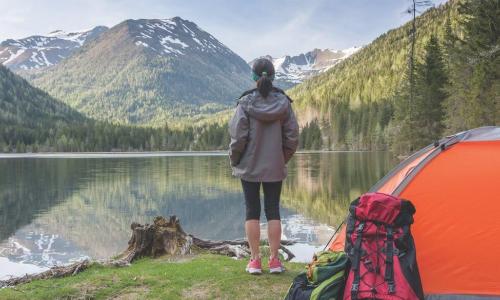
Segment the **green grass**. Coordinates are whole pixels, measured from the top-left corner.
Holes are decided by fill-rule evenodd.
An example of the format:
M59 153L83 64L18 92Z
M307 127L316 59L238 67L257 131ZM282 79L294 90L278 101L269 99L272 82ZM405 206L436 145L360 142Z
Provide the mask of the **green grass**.
M203 254L198 256L183 258L179 260L169 258L147 259L142 259L135 262L129 267L116 268L93 265L88 269L74 276L59 279L39 280L12 288L0 289L0 299L4 300L11 299L283 299L294 277L304 269L304 265L297 263L286 263L287 270L284 274L276 275L265 273L259 276L246 274L244 270L247 260L235 260L228 257L213 255ZM263 260L263 266L267 266L267 261Z

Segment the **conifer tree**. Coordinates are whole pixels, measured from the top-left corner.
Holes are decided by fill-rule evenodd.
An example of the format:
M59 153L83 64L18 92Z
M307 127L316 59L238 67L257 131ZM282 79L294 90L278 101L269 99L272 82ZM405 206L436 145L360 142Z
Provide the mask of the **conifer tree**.
M498 38L500 34L500 2L496 0L484 0L480 1L463 1L458 8L460 15L457 33L445 35L446 44L451 46L446 49L449 65L450 83L448 87L449 96L446 100L445 105L446 116L445 121L449 132L454 132L486 125L500 125L500 47Z
M443 59L442 52L438 40L435 36L432 35L425 47L425 56L423 62L418 64L416 70L416 91L414 107L415 112L414 117L414 132L413 149L420 148L440 138L442 135L444 127L443 122L443 103L447 96L445 89L448 79Z

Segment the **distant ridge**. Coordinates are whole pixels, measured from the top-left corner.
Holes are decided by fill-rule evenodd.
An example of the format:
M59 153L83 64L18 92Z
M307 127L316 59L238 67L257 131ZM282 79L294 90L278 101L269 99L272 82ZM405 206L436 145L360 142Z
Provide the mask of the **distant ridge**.
M192 22L178 17L168 19L149 19L127 20L111 28L94 40L86 44L77 52L53 67L30 77L34 84L90 117L100 120L110 120L118 123L161 125L170 120L208 113L218 112L230 106L241 92L252 85L249 67L244 60L210 34Z
M18 126L28 128L42 128L47 127L47 130L57 123L61 123L65 124L72 123L79 123L85 121L85 118L79 113L65 104L51 97L45 92L30 85L26 80L15 74L0 64L0 128L7 130L8 126Z
M20 39L9 39L0 43L0 63L15 71L21 71L38 70L58 64L62 59L66 58L72 54L86 43L95 39L105 32L108 28L104 26L98 26L90 30L70 33L59 30L54 31L44 36L40 36L36 35Z
M331 68L340 62L347 58L361 49L361 47L352 47L344 50L320 49L315 49L306 53L293 56L288 55L277 58L267 55L262 57L270 59L274 64L276 71L276 85L286 89L294 86L302 82L307 79L319 74ZM248 63L252 67L254 60L253 60Z

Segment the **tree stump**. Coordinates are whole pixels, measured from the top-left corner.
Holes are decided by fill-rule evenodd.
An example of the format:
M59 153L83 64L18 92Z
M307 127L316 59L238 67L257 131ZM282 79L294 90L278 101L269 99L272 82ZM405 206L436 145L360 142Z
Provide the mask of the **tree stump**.
M157 257L163 255L185 255L191 253L191 247L193 243L193 238L184 232L180 225L179 219L175 216L170 216L168 220L163 217L159 216L154 219L154 223L142 225L135 222L131 224L132 235L128 243L128 247L123 253L118 256L116 260L120 261L131 262L137 258L145 256L152 257Z
M115 266L120 267L129 265L134 260L141 257L156 257L164 255L183 255L190 254L197 250L203 250L212 253L224 255L238 258L247 257L251 254L247 240L235 240L213 241L200 239L185 233L180 224L179 219L175 216L171 216L167 219L161 216L157 216L154 220L153 224L148 224L142 225L135 222L131 224L132 235L128 243L128 248L114 259L95 262L94 263L106 266ZM29 282L36 279L44 279L74 275L82 271L92 264L87 260L67 265L54 267L49 270L39 274L27 275L2 281L0 281L0 288ZM290 260L295 256L283 245L293 245L294 241L282 241L281 250L287 254L286 261Z
M136 223L131 223L132 235L128 243L128 248L121 254L110 264L126 264L131 262L137 258L145 256L152 257L156 257L164 255L184 255L192 253L196 250L204 250L212 253L241 258L250 256L250 250L247 240L231 240L215 241L199 239L191 235L186 234L180 225L179 219L175 216L170 216L168 220L161 216L157 216L152 225L147 224L143 225ZM282 245L292 245L293 241L282 241L281 250L287 255L286 260L290 260L295 256Z

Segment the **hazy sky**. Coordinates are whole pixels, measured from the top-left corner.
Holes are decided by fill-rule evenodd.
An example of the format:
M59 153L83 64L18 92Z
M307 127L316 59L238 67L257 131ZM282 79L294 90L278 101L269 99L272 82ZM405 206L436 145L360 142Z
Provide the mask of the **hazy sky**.
M91 28L97 25L105 25L110 27L126 19L151 18L167 18L178 16L193 21L247 60L266 54L277 56L302 53L317 48L329 48L340 49L367 44L381 34L408 21L410 17L403 13L410 3L408 0L218 0L46 0L0 0L0 41L10 38L19 38L37 34L45 34L58 28L69 32ZM433 0L438 4L447 0Z

